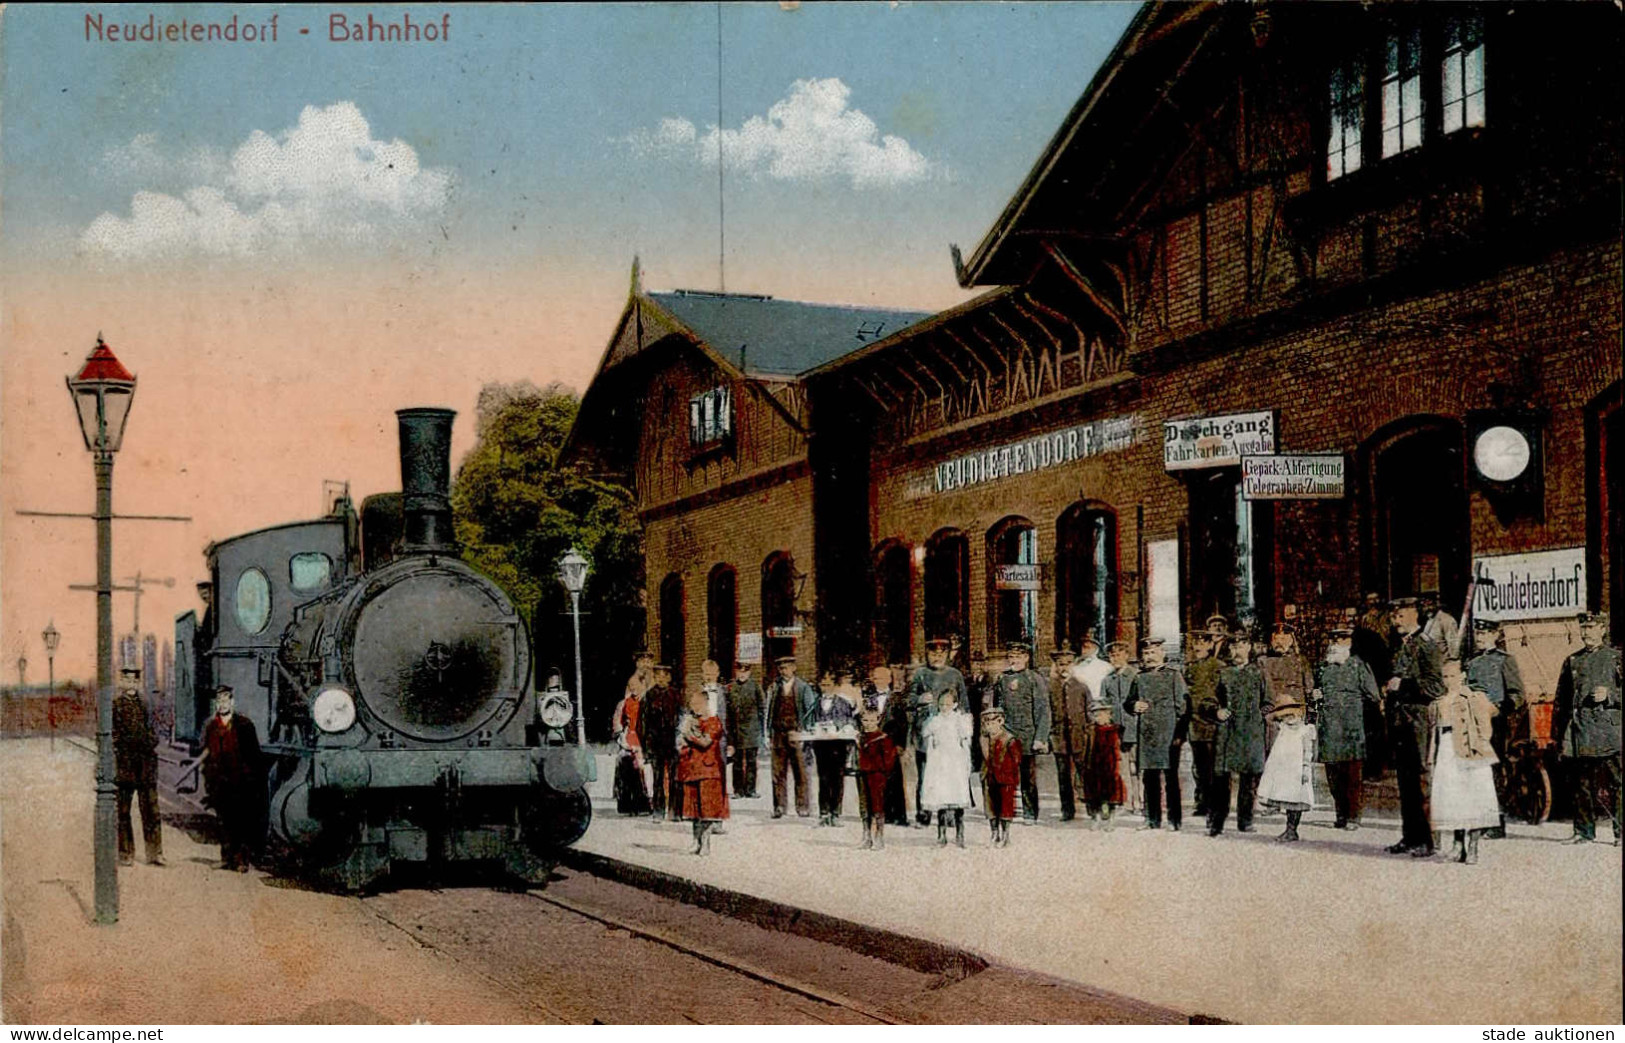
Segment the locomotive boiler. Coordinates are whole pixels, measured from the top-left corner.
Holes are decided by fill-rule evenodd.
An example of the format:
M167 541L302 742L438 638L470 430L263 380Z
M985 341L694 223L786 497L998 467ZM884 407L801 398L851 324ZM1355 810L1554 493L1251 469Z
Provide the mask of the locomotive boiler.
M368 888L399 863L494 862L525 881L543 880L559 848L580 839L590 820L591 756L575 742L575 708L564 693L538 692L532 681L529 635L512 602L495 583L457 557L449 495L452 410L420 408L397 411L403 492L368 499L359 522L346 496L324 518L245 533L207 548L211 574L205 615L184 614L177 622L177 733L200 734L212 689L226 683L265 739L267 828L272 845L304 870L348 889Z

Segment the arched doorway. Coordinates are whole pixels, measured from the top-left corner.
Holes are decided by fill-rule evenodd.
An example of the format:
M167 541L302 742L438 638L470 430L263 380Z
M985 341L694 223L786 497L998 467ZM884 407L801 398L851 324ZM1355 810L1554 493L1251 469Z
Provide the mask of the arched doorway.
M887 663L907 663L911 657L912 617L912 575L908 548L896 541L882 545L875 555L873 573L872 654L884 656Z
M660 662L671 666L674 684L681 688L685 679L686 617L684 602L684 584L680 574L671 573L662 582L659 595L659 607L660 631L659 640Z
M989 631L990 647L996 650L1011 641L1033 642L1037 637L1038 568L1037 528L1027 518L1009 517L995 524L988 532L987 547L989 598Z
M707 601L708 657L717 663L726 677L732 677L736 655L737 633L737 584L735 568L726 564L718 564L711 569L707 586Z
M968 536L956 529L944 529L937 532L927 541L923 566L923 604L925 637L930 639L957 634L968 647L969 631L969 583L970 561Z
M1055 628L1056 646L1076 649L1085 635L1093 636L1102 648L1116 637L1118 604L1118 536L1115 512L1105 505L1079 502L1068 509L1058 520L1056 551L1056 607Z
M1453 615L1460 612L1470 574L1470 519L1465 480L1464 432L1460 421L1442 417L1410 418L1377 434L1367 445L1368 500L1367 509L1373 588L1390 598L1437 590L1442 603Z
M792 557L784 552L775 552L764 561L762 568L761 607L764 632L764 657L769 667L777 657L795 654L800 629L795 612L798 580ZM810 670L812 664L801 664L801 669Z

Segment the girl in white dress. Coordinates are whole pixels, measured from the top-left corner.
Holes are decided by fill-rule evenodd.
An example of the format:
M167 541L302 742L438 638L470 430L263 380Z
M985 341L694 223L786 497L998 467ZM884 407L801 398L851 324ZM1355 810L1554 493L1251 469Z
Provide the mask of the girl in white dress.
M1294 702L1277 705L1270 711L1278 728L1258 786L1257 799L1268 805L1286 812L1287 823L1285 831L1276 838L1280 842L1298 842L1298 828L1303 813L1313 806L1312 768L1316 753L1316 728L1305 721L1305 705Z
M938 845L947 845L947 825L951 818L954 825L957 846L965 848L963 812L971 803L971 746L973 726L970 716L959 708L955 691L945 690L938 695L937 712L923 725L922 738L927 757L920 787L919 806L925 812L937 812Z
M1425 754L1431 777L1430 818L1434 831L1453 831L1452 860L1476 865L1481 832L1500 824L1500 811L1494 784L1493 765L1498 762L1490 743L1491 719L1497 712L1483 691L1467 687L1459 661L1446 661L1441 669L1446 692L1428 707L1429 744Z

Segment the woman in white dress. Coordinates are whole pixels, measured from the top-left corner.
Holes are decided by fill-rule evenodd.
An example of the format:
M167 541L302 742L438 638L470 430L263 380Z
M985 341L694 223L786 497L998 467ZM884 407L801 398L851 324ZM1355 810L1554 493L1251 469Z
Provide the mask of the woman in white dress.
M1257 799L1272 807L1286 812L1286 830L1275 839L1280 842L1298 842L1298 828L1303 813L1313 806L1312 768L1315 761L1317 736L1315 726L1306 723L1304 703L1291 702L1277 705L1270 710L1276 726L1275 736L1258 786Z
M971 805L971 747L973 728L971 717L960 708L955 691L945 690L938 695L937 710L923 726L922 739L927 754L920 788L919 807L926 812L936 811L939 847L947 845L947 824L952 819L957 847L965 848L963 811Z
M1494 784L1493 765L1498 762L1491 746L1491 719L1497 711L1483 691L1467 686L1459 661L1445 661L1442 672L1446 693L1429 705L1427 715L1429 739L1425 757L1430 776L1430 818L1434 831L1453 831L1452 859L1469 865L1478 863L1478 840L1483 831L1500 824L1500 811Z

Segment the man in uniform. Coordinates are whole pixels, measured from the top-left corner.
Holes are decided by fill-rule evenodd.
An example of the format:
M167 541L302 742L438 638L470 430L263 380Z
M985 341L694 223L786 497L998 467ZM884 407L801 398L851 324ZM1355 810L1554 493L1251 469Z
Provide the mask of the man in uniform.
M122 865L132 865L134 860L134 838L132 816L132 799L138 800L142 819L144 846L148 865L164 866L157 795L157 737L151 724L148 710L140 693L140 670L126 667L121 670L119 690L113 706L114 745L116 768L119 860Z
M923 827L931 823L931 814L920 807L920 793L927 756L924 743L923 731L926 723L935 712L937 695L944 690L954 690L957 706L968 707L968 691L963 675L948 663L951 642L945 638L931 638L926 643L927 664L913 671L908 683L906 695L911 725L911 739L916 755L916 824Z
M973 771L980 773L984 756L981 749L982 725L981 714L983 709L991 707L995 701L988 696L993 682L988 670L985 653L974 651L969 658L970 673L966 676L968 708L973 720L973 741L971 750Z
M1123 641L1113 641L1107 647L1110 670L1102 684L1103 697L1117 708L1116 718L1121 721L1123 728L1121 739L1121 769L1127 797L1127 811L1132 812L1140 809L1140 798L1137 759L1138 717L1127 712L1133 681L1138 671L1130 662L1130 645Z
M738 661L734 680L727 688L727 743L734 756L732 775L735 796L748 799L757 797L758 758L763 726L763 693L760 685L752 676L752 663Z
M892 674L884 662L876 662L863 693L864 711L877 714L880 728L899 752L906 747L910 729L908 709L905 696L892 687ZM907 826L909 822L906 809L906 793L901 757L893 759L885 783L883 812L885 825Z
M1279 705L1294 705L1307 706L1310 694L1314 687L1314 677L1309 665L1298 651L1296 631L1291 624L1283 620L1275 625L1271 635L1269 652L1259 663L1266 682L1266 701L1265 714L1268 719L1272 707ZM1269 731L1272 741L1274 732L1273 726Z
M1206 631L1193 631L1188 634L1192 653L1184 668L1191 706L1187 735L1192 751L1192 771L1195 790L1195 815L1206 816L1209 810L1208 794L1213 772L1214 742L1216 734L1217 695L1215 691L1223 664L1215 655L1212 635Z
M672 671L670 665L658 664L650 668L650 685L644 697L639 722L639 744L652 769L651 803L652 817L657 820L680 817L681 785L676 776L677 744L677 730L683 702L681 694L671 683Z
M1423 635L1418 618L1417 598L1401 597L1391 603L1391 618L1398 634L1392 656L1392 675L1386 683L1390 739L1398 779L1402 818L1402 839L1386 849L1393 854L1409 853L1414 857L1431 857L1434 852L1432 834L1426 810L1424 791L1424 754L1428 741L1427 706L1444 693L1442 667L1444 659L1442 648Z
M1062 821L1071 821L1075 816L1074 780L1081 780L1082 756L1087 746L1087 735L1091 722L1089 714L1090 705L1096 698L1096 694L1073 668L1074 659L1069 650L1063 649L1052 653L1056 660L1048 684L1051 724L1049 743L1055 758L1058 779Z
M1319 669L1316 686L1312 693L1318 708L1317 759L1323 763L1334 804L1336 828L1353 831L1359 828L1362 811L1363 762L1366 752L1365 714L1367 706L1381 707L1381 694L1375 676L1368 664L1352 650L1354 627L1346 624L1331 628L1331 640Z
M1004 710L1006 729L1020 741L1022 752L1020 783L1023 823L1034 825L1039 818L1039 797L1036 780L1036 755L1048 751L1048 740L1052 731L1049 695L1043 676L1030 668L1031 647L1027 643L1012 641L1006 645L1007 667L995 682L994 705Z
M771 766L773 778L773 818L783 817L787 809L787 773L794 778L796 815L810 817L810 795L808 791L808 776L803 751L804 744L797 735L812 730L818 697L806 681L797 677L795 656L780 656L775 663L778 675L768 689L768 715L770 731Z
M1569 766L1575 789L1574 833L1568 843L1593 843L1598 812L1611 816L1615 846L1620 844L1621 816L1621 651L1604 645L1605 623L1599 614L1581 613L1578 618L1584 647L1565 658L1556 691L1553 726L1561 758ZM1607 804L1604 790L1611 791L1612 807Z
M1505 774L1506 750L1511 720L1525 708L1524 686L1516 659L1505 651L1501 623L1476 617L1473 621L1474 652L1466 667L1467 687L1482 690L1498 712L1491 719L1491 746L1496 756L1494 771L1498 803L1504 809L1507 805L1507 782ZM1483 836L1490 838L1505 838L1505 817L1503 813L1500 825L1484 831Z
M1178 768L1179 743L1190 708L1188 688L1182 673L1167 665L1163 638L1146 638L1141 641L1141 670L1132 681L1125 709L1138 720L1136 756L1144 787L1146 821L1141 829L1161 829L1162 809L1165 793L1168 825L1174 832L1181 829L1182 807Z
M221 835L221 868L247 873L263 832L262 816L266 808L265 776L262 768L257 733L252 722L234 711L234 691L228 686L220 686L215 693L215 715L206 723L201 740L201 768L208 800L218 818Z
M1456 619L1447 611L1440 607L1438 591L1425 591L1420 598L1420 606L1423 617L1423 635L1441 646L1445 661L1459 660L1461 651L1460 627Z

